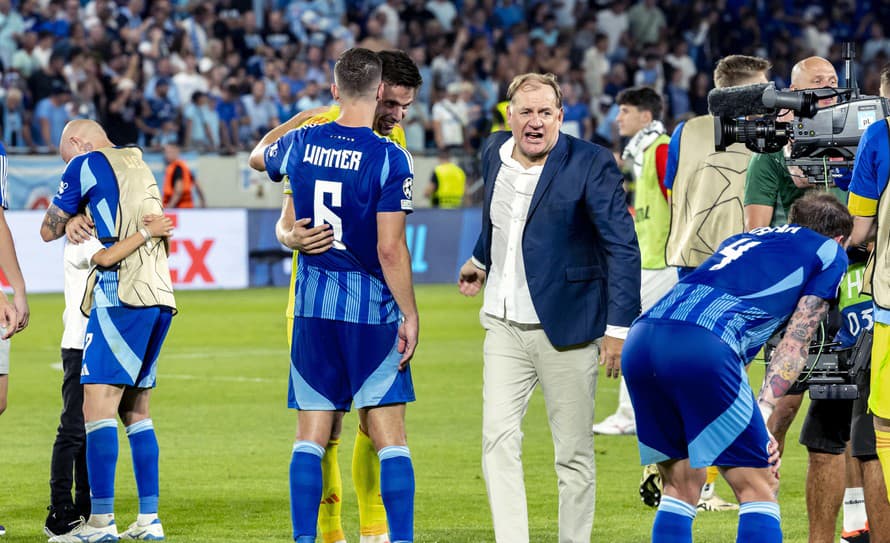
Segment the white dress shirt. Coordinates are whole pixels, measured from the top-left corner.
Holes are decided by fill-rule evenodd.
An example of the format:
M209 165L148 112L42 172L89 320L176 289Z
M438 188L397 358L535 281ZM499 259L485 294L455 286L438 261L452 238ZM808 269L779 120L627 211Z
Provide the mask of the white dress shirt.
M522 239L531 200L543 169L541 165L525 168L511 156L514 148L514 139L510 138L501 146L499 153L502 163L496 179L490 209L492 227L491 250L491 266L487 276L487 283L484 295L483 311L492 316L523 324L540 324L527 283L522 248Z

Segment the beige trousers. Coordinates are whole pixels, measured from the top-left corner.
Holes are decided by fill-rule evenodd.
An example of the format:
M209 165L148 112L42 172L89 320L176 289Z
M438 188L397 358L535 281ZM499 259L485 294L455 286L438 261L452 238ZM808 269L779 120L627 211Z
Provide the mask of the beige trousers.
M594 414L594 395L598 370L598 343L594 342L573 349L556 350L540 327L520 325L482 314L481 321L487 332L484 342L483 397L483 444L482 464L493 520L496 542L501 543L529 543L527 506L521 458L522 438L521 423L536 385L540 384L544 397L554 448L559 500L559 543L589 543L595 508L595 465L592 426Z

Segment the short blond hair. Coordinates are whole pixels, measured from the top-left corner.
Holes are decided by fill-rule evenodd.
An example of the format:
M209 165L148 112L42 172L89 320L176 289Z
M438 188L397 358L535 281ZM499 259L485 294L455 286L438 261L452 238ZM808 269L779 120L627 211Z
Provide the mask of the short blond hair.
M759 57L744 55L730 55L721 59L718 62L714 72L714 83L717 88L724 88L742 85L747 83L759 74L765 74L772 66L769 60Z
M547 87L551 88L554 92L558 108L562 109L562 93L559 84L555 75L551 73L542 74L538 73L527 73L515 76L508 88L507 95L507 100L511 102L516 93L520 90L526 88L530 88Z

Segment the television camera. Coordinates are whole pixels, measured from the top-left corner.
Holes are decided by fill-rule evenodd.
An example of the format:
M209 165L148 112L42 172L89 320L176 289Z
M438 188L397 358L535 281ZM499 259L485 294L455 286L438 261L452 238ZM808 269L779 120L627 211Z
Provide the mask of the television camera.
M827 88L793 91L780 91L772 84L759 84L712 90L708 96L709 109L714 118L716 151L723 151L733 143L741 143L757 154L781 151L790 140L790 155L786 155L786 165L800 167L811 184L828 184L841 175L838 168L852 168L859 140L869 125L890 116L890 101L881 97L860 95L853 70L853 45L845 44L846 75L850 88ZM790 113L794 115L793 120L781 120Z
M810 399L831 400L853 400L859 397L857 379L861 373L869 371L873 338L871 329L860 334L854 347L842 348L838 342L828 341L824 332L826 328L822 326L822 332L810 343L806 365L787 394L794 394L809 390ZM774 351L781 339L782 333L776 333L768 340L764 348L764 357L768 365Z

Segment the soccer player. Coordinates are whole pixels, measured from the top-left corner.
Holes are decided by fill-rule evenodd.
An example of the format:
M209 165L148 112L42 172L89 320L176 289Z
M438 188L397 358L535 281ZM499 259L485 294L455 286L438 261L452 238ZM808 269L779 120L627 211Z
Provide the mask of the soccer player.
M4 412L7 406L10 343L9 338L15 333L24 329L29 321L29 310L23 277L17 259L13 238L6 222L4 212L8 207L7 184L7 175L8 165L5 147L0 141L0 266L14 291L14 302L10 303L5 294L0 291L0 415ZM5 534L5 528L0 525L0 535Z
M305 254L298 260L291 360L289 406L298 409L298 430L291 463L291 508L295 542L314 543L319 503L322 498L322 459L335 427L353 402L380 458L380 486L392 543L413 541L414 474L404 430L405 403L415 399L408 365L417 343L418 317L411 278L410 259L405 239L405 215L412 210L413 171L411 157L403 148L372 132L377 100L381 91L381 63L378 55L359 47L345 52L336 63L332 93L342 107L336 122L292 130L287 122L266 135L250 155L250 165L278 181L289 177L296 216L312 218L314 226L328 222L333 234L332 249L321 254Z
M869 410L873 413L877 453L883 472L883 477L887 491L887 499L890 500L890 307L890 243L890 192L887 187L890 176L890 120L884 119L870 125L860 140L856 155L850 189L849 208L854 217L854 231L851 237L852 243L861 243L876 232L874 253L865 274L874 304L874 333L872 350ZM890 93L890 70L885 68L881 74L881 95L887 97Z
M405 133L399 123L414 99L423 81L417 66L408 55L401 51L383 51L378 53L382 63L383 92L377 103L373 126L376 133L387 137L405 148ZM379 477L380 467L376 451L367 433L367 429L360 421L355 441L352 460L352 474L359 507L360 543L383 543L387 541L386 513L380 496ZM310 218L295 219L289 183L285 183L281 218L275 228L280 242L295 250L286 312L288 343L290 347L293 327L295 292L294 288L297 272L298 253L315 254L326 251L332 246L333 232L330 225L325 223L309 228ZM319 528L325 541L338 542L345 540L341 522L342 481L337 457L339 445L340 427L338 423L326 448L322 466L324 488L323 501L319 515ZM287 122L289 128L333 122L341 113L338 105L301 112Z
M670 266L677 266L680 277L692 271L705 260L725 238L744 231L743 200L747 167L752 153L742 144L733 145L728 151L714 151L714 118L709 114L678 123L671 137L664 180L670 206L670 227L665 249L666 261ZM717 88L723 88L767 82L766 75L771 65L767 59L743 55L730 55L719 60L714 71L714 81ZM703 489L699 509L716 511L735 510L737 505L724 501L714 492L718 469L709 466L706 483Z
M138 232L143 238L143 245L116 265L98 267L88 286L82 310L89 310L81 378L84 388L84 415L86 431L86 458L92 498L90 519L75 531L51 538L52 542L78 542L113 541L118 539L163 540L164 534L158 515L158 445L149 411L151 391L156 383L157 358L175 310L175 303L167 260L166 238L156 238L142 225L145 214L162 214L160 192L156 180L137 147L115 148L101 126L91 120L76 120L66 124L59 148L66 165L57 194L47 212L40 230L45 242L64 236L66 222L84 206L95 223L95 235L107 247ZM124 423L130 443L139 499L139 516L119 537L114 518L114 477L118 454L117 422L115 418L118 413Z
M764 424L779 398L786 393L806 363L809 342L828 310L828 301L835 298L849 259L842 246L852 229L852 219L843 204L830 194L814 193L798 200L791 209L790 224L776 228L764 227L728 238L711 257L684 279L631 327L622 355L622 367L636 414L641 463L657 463L664 482L664 493L653 525L653 542L691 543L693 522L707 466L718 465L741 503L737 541L773 543L782 541L779 508L774 496L774 480L778 467L778 447ZM786 331L771 360L757 401L751 393L744 368L771 335L790 316ZM696 347L670 349L666 345Z
M63 255L65 308L63 312L63 334L61 344L61 357L64 374L62 389L63 406L51 458L51 502L43 531L50 537L68 533L77 529L90 513L90 495L85 456L85 434L83 414L83 387L80 383L80 377L87 320L80 307L89 276L95 266L113 266L147 242L141 232L135 232L125 240L116 243L108 249L90 233L93 223L83 215L78 215L68 223L66 230L68 241L65 246ZM153 238L168 235L172 230L172 221L164 216L146 215L143 222ZM72 501L72 483L76 484L76 499Z

